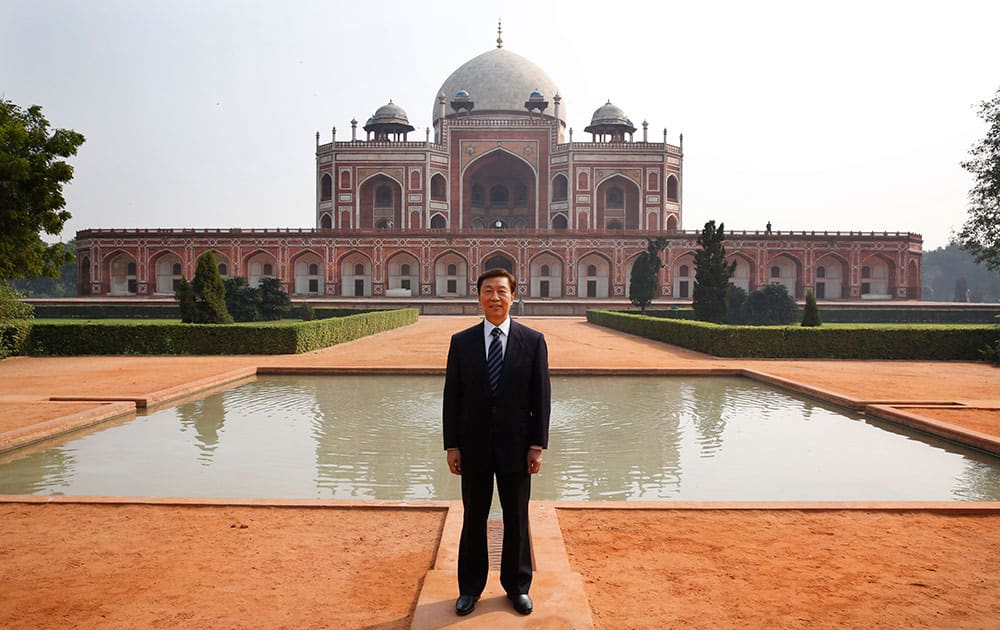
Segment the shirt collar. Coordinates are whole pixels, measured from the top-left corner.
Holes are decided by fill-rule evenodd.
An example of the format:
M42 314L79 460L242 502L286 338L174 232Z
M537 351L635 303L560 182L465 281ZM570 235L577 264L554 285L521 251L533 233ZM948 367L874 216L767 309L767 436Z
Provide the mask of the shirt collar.
M505 337L509 337L509 331L511 323L511 319L509 314L499 326L495 326L490 322L484 318L484 328L485 334L490 335L495 327L500 329Z

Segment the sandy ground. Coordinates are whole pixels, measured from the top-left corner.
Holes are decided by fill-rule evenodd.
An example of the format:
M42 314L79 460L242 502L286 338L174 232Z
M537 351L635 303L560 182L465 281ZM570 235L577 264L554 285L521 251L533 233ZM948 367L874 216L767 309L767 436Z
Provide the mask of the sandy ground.
M1000 552L1000 519L996 516L952 516L930 513L759 511L629 511L623 510L558 510L572 569L581 572L597 628L997 628L1000 624L1000 573L995 569Z
M408 628L420 583L432 563L446 512L442 510L96 505L0 505L0 628Z
M422 581L437 548L443 514L435 510L241 507L192 507L0 503L0 627L274 627L407 628ZM807 512L762 509L745 511L566 510L558 511L573 569L583 575L595 622L605 628L722 627L1000 627L1000 585L994 565L1000 554L1000 514L948 516L927 512L887 513L865 509ZM859 403L947 404L925 410L938 419L1000 437L1000 370L984 364L870 361L772 361L720 359L594 327L579 318L524 318L547 335L553 369L749 369L823 389ZM415 325L304 355L269 357L125 357L19 358L0 361L0 433L57 418L63 406L45 402L51 396L140 396L249 366L336 368L443 369L449 334L475 322L475 318L427 317Z

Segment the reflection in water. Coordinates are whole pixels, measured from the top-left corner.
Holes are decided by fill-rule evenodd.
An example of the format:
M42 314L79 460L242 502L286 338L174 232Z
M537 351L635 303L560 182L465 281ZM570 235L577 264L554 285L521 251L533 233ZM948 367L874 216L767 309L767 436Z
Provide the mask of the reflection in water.
M216 395L203 399L178 405L176 411L181 427L181 431L191 430L195 431L196 446L199 452L199 461L206 465L210 465L213 459L212 455L218 446L219 436L225 422L225 395Z
M554 377L551 441L543 473L533 479L533 499L587 500L1000 500L1000 459L891 425L847 415L822 404L737 378L602 377ZM0 494L46 494L305 498L458 499L459 479L447 472L440 434L442 378L427 376L339 376L335 377L277 377L262 379L126 422L107 424L42 447L31 447L0 457Z

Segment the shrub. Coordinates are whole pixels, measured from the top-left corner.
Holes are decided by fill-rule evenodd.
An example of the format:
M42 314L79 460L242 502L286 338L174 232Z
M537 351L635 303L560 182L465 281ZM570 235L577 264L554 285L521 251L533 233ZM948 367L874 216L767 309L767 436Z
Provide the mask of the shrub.
M24 354L24 349L25 341L34 323L30 320L23 319L21 320L14 320L0 321L0 359L6 358L12 356Z
M311 321L316 319L316 314L315 310L311 304L307 302L303 304L300 311L302 321Z
M821 325L818 306L812 290L808 290L806 296L806 302L803 319L802 318L801 326L806 327L817 327Z
M0 320L19 319L31 319L34 315L34 310L31 305L20 300L25 296L23 292L15 290L11 285L4 281L0 281Z
M730 324L737 324L741 323L748 295L747 291L742 288L730 283L727 288L727 307L725 323Z
M197 316L193 288L186 278L181 277L176 286L174 294L176 300L177 300L180 312L180 318L183 323L194 323Z
M261 279L260 286L261 301L259 307L260 315L260 319L267 321L275 320L279 320L291 311L291 303L290 298L283 288L281 280L275 278L269 277Z
M766 285L748 295L743 315L740 319L742 323L758 326L781 325L790 324L796 320L797 306L794 299L788 292L785 286L777 283Z
M260 291L255 287L249 287L245 278L239 277L231 277L224 280L226 307L236 322L252 322L261 320L259 308L261 300Z
M212 252L205 252L198 258L196 271L191 286L194 300L194 321L198 323L219 324L232 323L233 319L227 308L225 300L225 288Z

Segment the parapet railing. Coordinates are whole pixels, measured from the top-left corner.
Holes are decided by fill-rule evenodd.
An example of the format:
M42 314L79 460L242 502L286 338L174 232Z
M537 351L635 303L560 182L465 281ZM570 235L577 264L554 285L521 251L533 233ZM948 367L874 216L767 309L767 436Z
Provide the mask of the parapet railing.
M334 236L412 237L425 235L458 237L469 236L502 238L507 237L634 237L664 236L668 238L696 238L702 234L700 230L651 231L647 230L569 230L521 228L466 228L459 231L448 228L369 228L347 229L297 228L90 228L76 232L79 238L107 235L121 236L126 235L142 236L171 234L232 235L299 234L303 235ZM918 233L895 231L855 231L807 230L800 231L764 230L726 230L726 240L747 236L771 238L777 240L792 237L803 237L916 238L922 240L922 236Z

